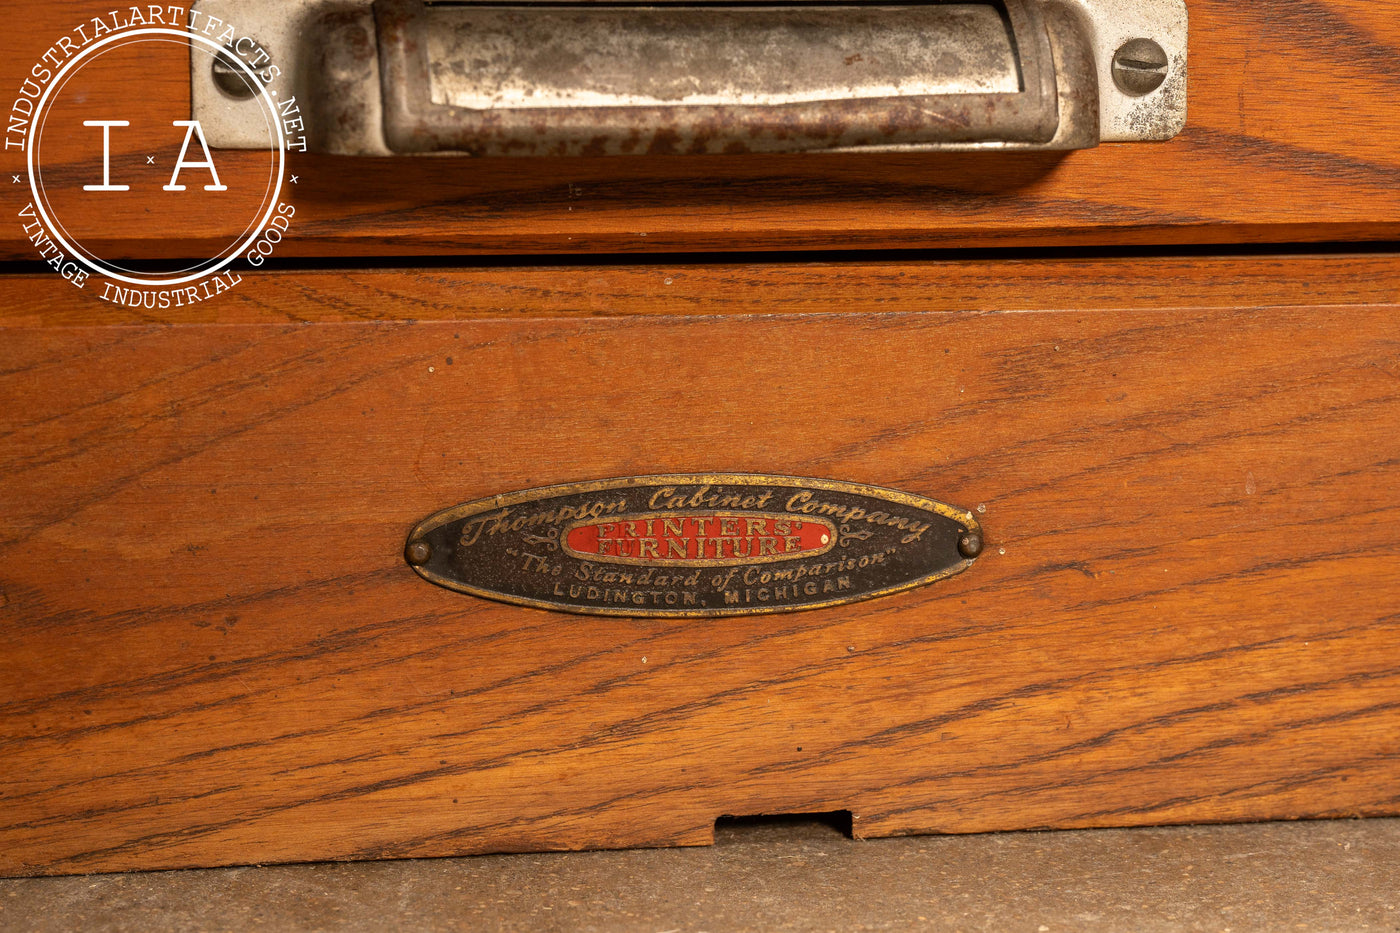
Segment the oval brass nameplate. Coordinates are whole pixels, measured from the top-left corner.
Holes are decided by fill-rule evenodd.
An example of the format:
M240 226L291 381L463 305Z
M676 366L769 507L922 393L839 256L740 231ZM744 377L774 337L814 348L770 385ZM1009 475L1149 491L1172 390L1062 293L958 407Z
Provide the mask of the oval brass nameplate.
M436 513L412 530L405 551L407 560L424 579L452 590L528 606L585 614L668 617L741 615L821 608L895 593L947 578L969 567L982 549L981 528L971 512L916 495L878 487L829 480L746 474L706 474L632 477L546 487L477 500Z

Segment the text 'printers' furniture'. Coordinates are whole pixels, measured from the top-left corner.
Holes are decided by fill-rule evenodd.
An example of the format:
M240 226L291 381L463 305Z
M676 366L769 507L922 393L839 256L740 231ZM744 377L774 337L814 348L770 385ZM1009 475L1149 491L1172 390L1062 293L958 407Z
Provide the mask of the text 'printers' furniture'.
M410 75L425 47L505 28L500 7L337 4L309 12L321 38L286 68L308 116L307 151L288 150L282 199L296 210L272 268L240 270L227 295L164 307L106 298L48 271L27 232L31 166L6 152L0 363L0 874L44 874L304 860L708 843L719 815L850 810L855 836L1400 813L1400 262L1389 244L1400 232L1400 2L1371 0L1253 3L1189 0L1189 115L1184 126L1114 124L1115 70L1154 72L1185 95L1185 62L1115 57L1078 3L989 4L1016 46L1005 75L994 50L974 97L996 117L939 135L886 101L837 118L808 107L818 80L798 73L780 101L687 104L669 135L638 136L615 112L461 130L466 87ZM422 580L404 546L424 518L468 500L606 478L711 473L812 477L887 488L962 508L981 533L975 562L957 576L883 597L780 615L576 614L469 596ZM182 133L154 148L139 126L227 118L213 155L227 180L260 171L269 153L240 146L236 63L229 103L208 97L209 63L172 41L147 45L71 77L72 118L128 122L108 129L108 180L157 178L88 214L86 247L140 265L215 254L244 230L234 212L151 208L136 189L166 183ZM97 0L7 3L0 87L20 89L56 38L113 9ZM99 134L45 142L54 187L104 171ZM852 6L875 42L895 43L908 15L936 23L950 8ZM548 9L556 32L607 36L616 11ZM662 38L727 22L659 7L635 19ZM267 12L267 2L210 0L197 8L230 22ZM472 158L420 149L502 155L526 139L574 157ZM809 50L843 46L846 22L821 14ZM719 31L726 42L787 28L766 20ZM305 23L272 20L269 35L306 36ZM415 33L429 13L459 24Z

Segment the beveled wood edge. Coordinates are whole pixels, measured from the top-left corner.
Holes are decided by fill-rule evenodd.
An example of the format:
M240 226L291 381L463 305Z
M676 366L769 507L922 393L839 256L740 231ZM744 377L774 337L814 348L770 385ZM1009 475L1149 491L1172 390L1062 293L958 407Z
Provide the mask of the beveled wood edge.
M868 262L688 263L674 259L652 265L333 269L244 273L233 291L184 308L135 308L114 303L109 285L92 278L81 292L55 274L0 275L0 327L28 327L213 324L290 324L380 321L385 323L502 318L771 315L775 314L1098 311L1130 308L1141 313L1176 309L1392 305L1400 298L1400 253L1351 253L1272 256L885 260Z

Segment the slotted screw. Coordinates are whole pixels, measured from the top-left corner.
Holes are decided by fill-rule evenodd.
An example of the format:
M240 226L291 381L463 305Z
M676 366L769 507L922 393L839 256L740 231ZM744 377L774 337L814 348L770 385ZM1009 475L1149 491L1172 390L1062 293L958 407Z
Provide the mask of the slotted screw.
M214 58L211 68L212 80L222 93L235 100L248 100L260 92L227 50L221 50Z
M1139 38L1126 42L1114 55L1112 71L1115 83L1122 92L1134 96L1143 96L1159 88L1167 77L1169 65L1167 54L1158 43L1150 39Z

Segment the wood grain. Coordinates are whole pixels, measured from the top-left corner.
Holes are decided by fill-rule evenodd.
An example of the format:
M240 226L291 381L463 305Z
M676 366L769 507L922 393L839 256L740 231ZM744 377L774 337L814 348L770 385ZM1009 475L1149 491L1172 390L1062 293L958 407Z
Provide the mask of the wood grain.
M1169 144L1112 144L1073 154L917 155L573 159L347 159L299 156L290 167L300 180L289 195L298 211L294 234L281 248L282 256L696 251L1072 244L1282 242L1395 239L1400 232L1400 112L1392 101L1400 80L1400 0L1275 0L1269 3L1191 0L1190 119L1185 133ZM152 223L134 207L125 213L94 207L88 244L105 256L210 256L243 228L236 212L166 210ZM0 13L25 27L7 36L0 62L0 86L15 88L49 43L87 15L109 9L104 0L67 0L44 4L4 0ZM102 83L102 100L121 87L137 117L185 100L187 79L177 55L171 62L142 62ZM148 141L118 134L113 165L139 172ZM0 258L32 259L32 248L15 223L0 232ZM75 137L56 174L91 171L91 143ZM26 187L5 184L0 207L12 217L25 205ZM5 170L23 175L23 158L6 152Z
M1196 260L442 271L252 276L201 322L126 318L44 278L9 281L0 350L0 871L20 874L539 849L707 843L718 815L851 809L858 836L1400 813L1400 438L1400 258L1330 256L1272 261ZM695 620L585 618L494 604L426 585L401 560L405 531L437 508L496 492L613 475L701 470L764 471L884 484L980 510L991 550L971 571L929 589L848 607L773 617Z

